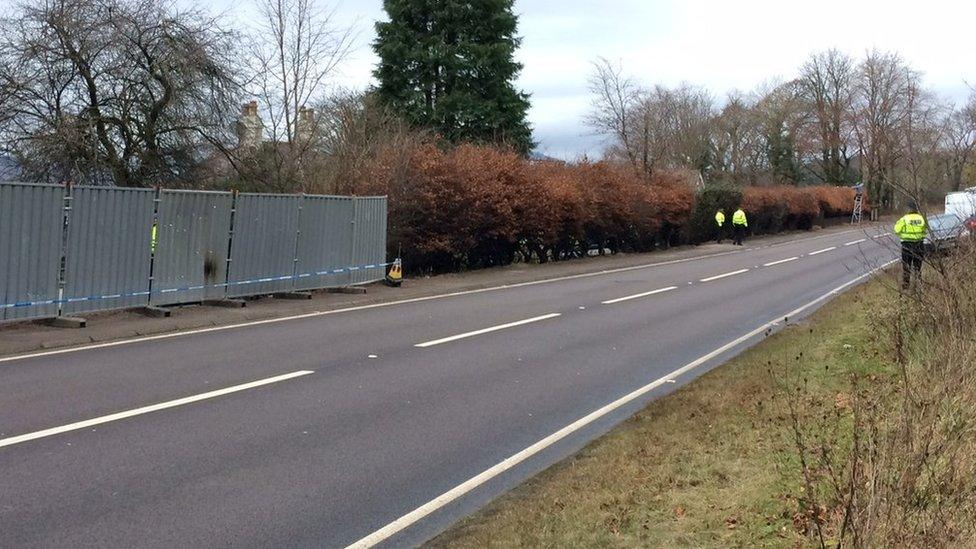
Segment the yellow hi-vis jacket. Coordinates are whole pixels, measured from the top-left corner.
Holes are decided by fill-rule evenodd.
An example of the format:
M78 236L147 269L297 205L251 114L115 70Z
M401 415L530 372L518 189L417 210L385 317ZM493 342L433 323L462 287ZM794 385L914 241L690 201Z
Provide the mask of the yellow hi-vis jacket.
M717 224L720 229L722 227L725 221L725 216L723 212L720 211L715 214L715 220Z
M739 209L734 212L732 222L735 225L740 225L746 227L748 226L746 215L742 209Z
M921 214L915 213L908 213L897 221L894 227L895 234L904 242L916 242L923 241L927 233L927 226L925 218Z

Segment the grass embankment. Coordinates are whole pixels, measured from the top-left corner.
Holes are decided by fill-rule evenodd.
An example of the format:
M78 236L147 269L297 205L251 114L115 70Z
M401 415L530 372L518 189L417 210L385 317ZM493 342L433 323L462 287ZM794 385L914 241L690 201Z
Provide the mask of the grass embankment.
M787 395L786 384L802 384L804 394L796 399L824 403L823 410L850 408L851 373L886 376L892 368L876 335L877 312L891 303L893 280L889 277L860 286L822 308L803 323L789 327L676 392L658 400L573 457L545 471L431 542L435 546L466 547L508 547L761 546L791 546L813 540L809 507L802 502L805 491Z

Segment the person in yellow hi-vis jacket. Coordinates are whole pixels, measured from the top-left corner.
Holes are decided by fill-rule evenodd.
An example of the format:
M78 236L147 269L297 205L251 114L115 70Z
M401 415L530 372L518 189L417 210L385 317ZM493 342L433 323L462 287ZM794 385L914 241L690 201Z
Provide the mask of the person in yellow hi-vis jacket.
M716 242L720 245L724 237L725 229L724 225L726 218L725 219L724 209L719 208L715 215L715 220L717 227L717 235Z
M733 244L741 246L743 238L744 238L746 229L748 226L747 218L745 212L739 207L733 214L732 220L733 230Z
M911 286L913 275L917 283L920 274L925 252L924 241L928 231L926 219L918 210L917 205L913 202L909 204L908 212L894 224L894 232L901 241L901 256L903 277L902 288L907 289Z

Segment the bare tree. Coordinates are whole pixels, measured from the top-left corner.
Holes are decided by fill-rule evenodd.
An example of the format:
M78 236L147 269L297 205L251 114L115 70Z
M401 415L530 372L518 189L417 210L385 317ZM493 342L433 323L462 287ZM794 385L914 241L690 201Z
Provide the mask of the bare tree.
M800 141L805 135L803 131L812 117L803 98L801 84L796 80L787 82L772 82L762 85L757 93L759 97L753 109L759 127L762 134L762 161L756 163L760 172L755 177L775 182L800 182L803 178L800 150L810 148Z
M716 169L722 176L737 184L756 183L763 161L763 139L759 116L757 116L755 99L736 91L728 94L726 103L714 121L714 144Z
M695 169L707 178L714 167L712 136L712 125L715 114L715 100L706 89L688 84L683 84L672 90L656 85L651 101L656 103L659 114L659 133L667 138L667 153L666 157L669 167L687 167Z
M714 100L706 90L686 84L672 89L660 85L646 90L634 80L624 75L623 70L604 59L599 59L590 80L590 89L594 96L592 109L587 119L589 125L602 133L612 136L616 141L608 153L623 157L643 174L650 174L659 167L692 167L704 173L711 169L713 156L710 129L714 111Z
M872 51L858 62L835 49L813 54L801 68L798 79L764 85L751 94L730 93L719 111L709 91L692 85L646 87L625 75L621 66L598 60L589 86L594 96L589 125L615 139L607 154L629 162L644 174L658 169L689 168L697 170L705 180L726 180L741 184L779 182L849 184L859 179L867 184L871 203L884 207L895 207L899 193L932 200L944 189L959 189L974 166L976 152L976 92L965 109L948 108L936 95L923 86L921 76L896 53Z
M861 178L867 185L870 200L875 204L892 205L894 187L898 185L898 169L905 157L905 141L909 112L908 93L916 87L917 76L896 53L871 51L859 65L856 77L854 106L852 114L861 162Z
M903 130L905 150L904 169L907 179L900 187L907 188L909 196L920 202L932 198L941 198L942 189L934 184L940 179L941 167L938 161L943 129L940 122L944 117L945 109L935 99L934 94L922 87L914 71L907 71L907 87L905 96L906 112Z
M853 86L855 74L854 62L850 57L836 49L831 49L811 56L801 69L800 83L805 96L810 103L815 122L816 130L815 134L819 156L819 168L813 171L821 180L831 183L846 182L850 177L851 159L849 114L853 97Z
M182 185L192 182L192 171L214 147L226 142L229 116L238 95L234 52L235 34L221 25L219 20L198 10L178 11L162 0L40 0L25 4L0 23L0 103L5 114L0 119L0 139L6 152L17 158L29 178L41 180L76 180L132 186L145 186L162 183Z
M308 165L314 162L316 123L313 106L323 101L334 86L332 80L339 66L347 57L354 42L353 27L344 27L337 22L335 8L310 0L257 0L259 19L251 38L251 88L266 122L264 129L268 141L255 155L247 156L255 151L241 151L244 161L240 164L249 168L241 175L247 179L262 179L265 187L271 190L306 190L313 183L309 180Z
M632 165L646 172L650 170L652 163L648 155L648 126L646 122L650 114L643 106L644 90L632 79L625 76L620 65L615 65L605 58L600 58L593 64L594 70L589 80L590 91L593 95L592 108L586 120L591 127L601 133L613 136L619 149ZM643 146L637 142L643 137ZM635 135L635 116L637 126Z
M396 116L371 93L356 93L341 90L317 105L318 117L316 142L318 151L323 161L315 177L314 192L333 194L352 194L364 190L356 185L370 179L368 172L376 158L386 151L402 151L406 155L423 141L426 136L424 132L414 129L404 120Z
M953 109L946 115L942 125L942 152L945 175L948 181L948 190L957 191L962 189L965 170L972 163L976 146L976 92L973 92L966 106L959 109Z
M253 50L256 71L255 88L268 118L270 137L277 141L291 143L299 140L301 109L323 99L330 88L330 80L341 62L345 60L353 44L352 27L342 27L335 21L335 9L317 3L313 0L258 0L260 18Z

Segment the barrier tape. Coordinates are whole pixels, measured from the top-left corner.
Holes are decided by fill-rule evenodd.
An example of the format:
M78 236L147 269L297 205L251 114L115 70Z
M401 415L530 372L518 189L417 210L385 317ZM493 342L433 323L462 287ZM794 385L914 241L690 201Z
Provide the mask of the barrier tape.
M372 264L339 268L292 275L274 276L234 282L230 282L208 285L198 285L158 290L133 292L103 295L30 301L24 301L6 304L0 304L0 310L11 308L20 308L47 305L61 304L133 297L151 296L153 294L165 294L186 291L193 291L214 288L299 279L315 276L326 276L391 266L394 262Z

